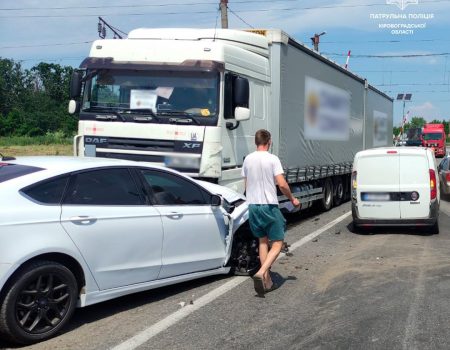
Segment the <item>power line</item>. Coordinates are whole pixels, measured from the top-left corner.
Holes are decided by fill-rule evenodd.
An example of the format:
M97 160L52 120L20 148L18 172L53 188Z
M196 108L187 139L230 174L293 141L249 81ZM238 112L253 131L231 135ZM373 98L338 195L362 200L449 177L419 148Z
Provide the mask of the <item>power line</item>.
M13 11L36 10L56 10L79 9L90 9L113 8L128 8L151 7L185 6L212 5L211 2L185 2L183 3L171 3L149 4L138 4L120 5L86 6L74 6L46 7L39 7L17 8L0 8L1 11ZM242 0L240 1L233 1L233 4L262 3L290 2L297 2L303 0ZM324 8L347 7L361 7L382 6L380 5L386 6L386 3L375 3L371 4L367 4L334 6L333 7L329 6L315 7L313 8ZM428 1L421 1L421 4L427 3L431 3L450 2L450 0L430 0ZM307 9L313 9L312 8L305 8Z
M397 83L387 84L384 83L380 84L372 84L379 87L388 86L429 86L449 86L449 84L447 83Z
M79 9L90 9L113 8L127 8L150 7L164 7L175 6L208 5L212 5L211 2L193 2L191 3L187 2L182 3L175 3L153 4L140 4L118 5L89 6L78 6L56 7L39 7L17 8L0 8L0 11L13 11L36 10L56 10ZM300 0L245 0L243 1L233 1L234 4L259 3L287 2L296 2Z
M445 42L449 42L450 40L448 39L411 39L407 40L373 40L353 41L324 41L320 43L324 43L331 44L350 43L399 43L420 42L438 42L442 41Z
M358 55L354 55L352 54L351 58L405 58L410 58L427 57L446 56L450 55L450 53L425 53L423 54L412 54L390 55L364 55L360 54ZM332 56L348 56L345 54L337 53L333 53L321 52L325 55Z
M254 28L254 27L247 22L236 13L228 6L228 10L235 16L245 24L251 28L255 29Z
M42 58L24 59L17 59L17 61L21 62L34 61L49 62L64 61L75 60L80 61L85 58L87 57L85 56L82 56L78 57L69 57L51 58Z
M100 14L78 14L56 15L24 15L2 16L0 18L52 18L81 17L114 16L132 16L169 15L192 14L215 14L215 11L193 11L189 12L183 11L172 11L170 12L134 13ZM241 10L236 12L243 13L270 12L304 10L317 10L326 9L347 8L370 7L382 6L386 6L386 3L374 3L372 4L341 5L312 6L314 7L299 7L279 8L261 9ZM423 1L422 3L429 3L450 2L450 0L431 0L427 1ZM251 1L243 1L242 3L247 3ZM257 3L262 1L253 1Z
M39 47L58 46L74 45L85 44L89 44L93 42L92 40L90 41L78 42L64 43L60 43L44 44L30 45L12 46L8 46L0 47L0 49L11 49Z

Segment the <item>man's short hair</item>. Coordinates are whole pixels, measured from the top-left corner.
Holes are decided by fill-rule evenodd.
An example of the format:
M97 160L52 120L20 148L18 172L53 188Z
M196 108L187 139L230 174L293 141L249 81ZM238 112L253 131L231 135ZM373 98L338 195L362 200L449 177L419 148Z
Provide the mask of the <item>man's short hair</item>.
M255 142L256 146L267 145L269 142L271 138L271 136L270 132L264 129L259 129L255 134Z

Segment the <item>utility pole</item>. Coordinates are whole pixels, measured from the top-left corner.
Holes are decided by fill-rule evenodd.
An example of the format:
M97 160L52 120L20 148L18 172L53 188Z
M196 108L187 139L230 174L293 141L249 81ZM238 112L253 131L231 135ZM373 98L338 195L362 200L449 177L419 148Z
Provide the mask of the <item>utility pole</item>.
M114 39L118 38L122 40L122 36L101 17L98 17L99 20L98 25L98 34L100 38L105 39L106 35L106 27L108 27L114 34Z
M228 0L220 0L221 21L222 28L226 29L227 27L228 29L228 17L227 8Z

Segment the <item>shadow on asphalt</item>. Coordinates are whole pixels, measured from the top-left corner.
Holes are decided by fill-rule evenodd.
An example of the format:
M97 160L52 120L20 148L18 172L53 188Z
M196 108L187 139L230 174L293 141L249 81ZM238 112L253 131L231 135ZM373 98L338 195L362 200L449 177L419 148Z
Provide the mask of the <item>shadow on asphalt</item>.
M362 227L357 230L354 229L351 221L347 226L347 228L351 233L364 236L365 235L391 234L415 235L420 236L432 236L432 235L428 228L422 227L366 227Z
M270 274L273 282L277 283L280 288L286 281L293 281L297 280L297 277L293 276L290 276L284 277L280 274L277 272L272 272L271 270Z
M82 308L76 309L74 314L67 326L65 326L59 335L72 331L86 324L92 323L116 314L134 309L150 303L157 302L180 293L187 292L191 290L223 279L230 278L226 275L218 275L198 279L164 287L132 294ZM0 349L8 348L19 349L22 347L11 344L0 339Z

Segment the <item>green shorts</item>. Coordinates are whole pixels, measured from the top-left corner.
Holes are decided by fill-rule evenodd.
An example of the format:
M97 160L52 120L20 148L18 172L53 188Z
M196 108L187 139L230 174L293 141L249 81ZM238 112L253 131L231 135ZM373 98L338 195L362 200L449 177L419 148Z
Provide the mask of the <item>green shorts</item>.
M267 205L251 204L249 206L249 222L251 230L254 236L258 238L268 237L271 241L284 240L285 235L286 221L279 209L278 205L270 204Z

